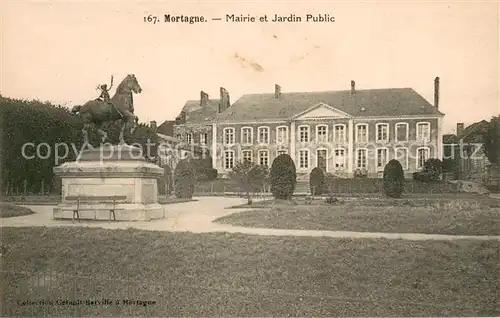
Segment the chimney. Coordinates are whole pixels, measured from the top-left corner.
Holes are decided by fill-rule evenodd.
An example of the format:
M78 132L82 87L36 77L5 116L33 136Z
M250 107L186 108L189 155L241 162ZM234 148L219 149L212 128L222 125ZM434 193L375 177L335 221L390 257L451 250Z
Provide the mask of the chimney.
M157 130L157 125L156 121L150 121L150 127L155 133Z
M230 99L229 94L225 88L221 87L220 88L220 96L219 109L219 113L223 112L226 109L230 106Z
M356 92L355 85L355 81L353 80L351 80L351 95L354 95Z
M464 128L464 123L457 123L457 129L456 127L457 132L456 133L457 137L460 137L463 133L465 126Z
M436 77L434 81L434 105L438 110L439 106L439 102L440 88L440 81L439 77Z
M281 87L277 84L275 84L275 99L279 99L281 95Z
M201 91L200 94L200 106L206 106L209 99L209 95L203 91Z

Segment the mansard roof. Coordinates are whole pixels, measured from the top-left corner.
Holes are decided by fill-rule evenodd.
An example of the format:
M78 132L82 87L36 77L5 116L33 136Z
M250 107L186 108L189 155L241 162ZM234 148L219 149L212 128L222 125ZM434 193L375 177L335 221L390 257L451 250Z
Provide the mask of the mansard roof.
M411 116L444 116L441 112L411 88L393 88L385 89L356 90L352 95L351 90L339 91L282 93L277 99L274 93L266 94L248 94L244 95L222 113L217 115L215 120L219 122L254 121L289 119L298 114L303 112L316 105L322 103L330 106L354 117L365 117L392 116L396 117Z
M185 104L182 110L186 113L186 124L195 124L212 123L218 112L219 107L220 99L208 99L206 105L202 106L200 104L200 100L188 100Z

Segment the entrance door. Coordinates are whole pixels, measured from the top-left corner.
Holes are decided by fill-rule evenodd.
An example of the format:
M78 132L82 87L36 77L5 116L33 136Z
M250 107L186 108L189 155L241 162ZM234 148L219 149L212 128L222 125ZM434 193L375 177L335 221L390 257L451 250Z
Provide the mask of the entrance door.
M327 172L327 151L325 150L317 150L317 166L325 172Z

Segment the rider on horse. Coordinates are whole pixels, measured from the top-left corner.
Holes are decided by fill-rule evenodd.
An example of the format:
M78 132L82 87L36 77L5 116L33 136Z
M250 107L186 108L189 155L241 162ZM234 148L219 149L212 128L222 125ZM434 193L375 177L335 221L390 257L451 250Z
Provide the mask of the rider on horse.
M106 84L98 85L97 89L101 91L100 95L96 100L102 101L111 104L116 111L123 117L123 115L121 111L111 102L111 100L109 92L111 89L113 85L113 74L111 77L111 81L109 89Z
M110 100L110 97L109 92L111 89L113 85L113 76L111 76L111 81L110 86L108 89L106 84L103 84L97 87L97 89L101 91L100 96L96 99L99 100L106 101L106 102Z

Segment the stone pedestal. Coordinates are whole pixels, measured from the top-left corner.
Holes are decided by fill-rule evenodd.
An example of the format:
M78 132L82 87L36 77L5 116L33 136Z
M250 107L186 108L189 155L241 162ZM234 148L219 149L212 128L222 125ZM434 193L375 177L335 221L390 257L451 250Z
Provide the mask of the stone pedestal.
M141 154L139 148L125 145L99 148L83 152L75 162L67 162L54 168L54 173L62 179L62 202L53 211L53 219L72 219L73 211L76 207L76 202L66 200L66 196L108 196L119 195L126 196L126 200L116 204L115 209L116 220L131 221L144 221L164 218L163 208L157 201L157 179L163 175L163 169L155 164L147 163ZM86 219L109 220L109 210L113 203L105 202L80 202L80 219Z

